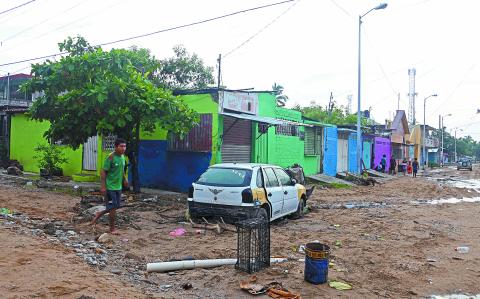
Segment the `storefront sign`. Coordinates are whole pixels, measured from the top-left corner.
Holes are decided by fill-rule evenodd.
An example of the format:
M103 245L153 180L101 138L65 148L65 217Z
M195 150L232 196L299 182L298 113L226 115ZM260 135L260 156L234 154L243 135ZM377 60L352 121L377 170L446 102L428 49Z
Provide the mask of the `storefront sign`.
M258 115L258 93L233 92L222 91L219 93L220 113L224 112L233 111L238 112L255 115Z

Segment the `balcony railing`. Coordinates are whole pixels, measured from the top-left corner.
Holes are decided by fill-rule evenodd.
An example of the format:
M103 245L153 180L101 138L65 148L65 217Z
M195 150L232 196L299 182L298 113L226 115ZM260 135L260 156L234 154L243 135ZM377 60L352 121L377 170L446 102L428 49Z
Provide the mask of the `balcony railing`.
M20 107L29 107L32 105L32 101L27 100L23 98L12 98L9 100L3 97L0 97L0 108L1 106Z

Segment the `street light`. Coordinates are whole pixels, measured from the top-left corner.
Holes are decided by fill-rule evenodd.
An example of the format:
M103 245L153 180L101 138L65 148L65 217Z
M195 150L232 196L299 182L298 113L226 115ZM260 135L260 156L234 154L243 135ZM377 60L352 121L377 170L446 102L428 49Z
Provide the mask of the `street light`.
M458 161L457 156L457 130L462 131L463 131L463 129L455 128L454 129L455 132L454 137L454 141L455 147L454 145L455 151L455 164Z
M357 160L358 172L362 170L361 160L363 156L362 150L361 133L361 30L362 18L366 16L369 13L374 10L379 10L387 8L387 3L382 3L366 12L365 14L359 15L358 30L358 94L357 99L358 103L357 120Z
M437 94L432 94L424 99L424 115L423 134L423 141L422 139L423 147L423 161L422 166L423 164L423 168L425 171L425 166L427 163L428 157L426 154L426 143L425 145L426 137L426 111L426 100L431 97L437 97Z
M446 114L448 115L441 116L441 155L440 159L441 167L443 167L443 163L444 147L443 138L444 140L444 122L443 120L445 117L452 116L452 114Z

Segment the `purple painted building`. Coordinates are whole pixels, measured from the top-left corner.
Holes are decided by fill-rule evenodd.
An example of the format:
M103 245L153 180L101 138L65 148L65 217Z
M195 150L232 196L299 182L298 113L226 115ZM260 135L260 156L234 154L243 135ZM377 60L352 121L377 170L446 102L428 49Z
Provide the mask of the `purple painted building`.
M381 137L375 137L374 140L374 145L373 143L374 151L373 149L374 156L372 157L373 161L372 169L376 169L377 166L380 165L381 160L384 154L386 155L387 164L386 165L386 171L388 171L390 165L391 149L391 143L390 139Z

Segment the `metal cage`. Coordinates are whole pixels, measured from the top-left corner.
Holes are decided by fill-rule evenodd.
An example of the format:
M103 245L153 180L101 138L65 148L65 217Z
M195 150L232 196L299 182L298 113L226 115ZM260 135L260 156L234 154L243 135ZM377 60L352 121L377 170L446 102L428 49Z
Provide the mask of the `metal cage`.
M270 224L268 220L256 218L243 220L236 223L237 233L237 262L235 266L236 269L251 273L259 271L270 266Z

